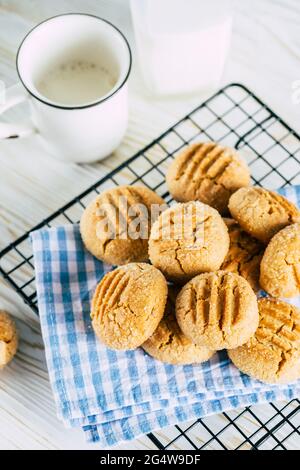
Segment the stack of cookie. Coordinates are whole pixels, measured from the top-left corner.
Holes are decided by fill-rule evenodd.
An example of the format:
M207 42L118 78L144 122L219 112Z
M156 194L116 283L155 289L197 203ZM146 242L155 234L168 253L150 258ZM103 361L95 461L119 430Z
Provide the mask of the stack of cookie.
M121 186L104 192L88 205L82 216L80 228L83 241L87 249L100 260L120 267L104 275L95 292L91 309L92 324L97 335L109 348L124 350L141 347L157 360L173 364L199 363L208 360L217 350L226 349L233 363L242 371L267 383L286 382L293 381L300 377L300 312L296 307L275 298L300 295L300 211L282 196L262 188L250 187L250 171L236 150L211 142L191 145L173 161L167 173L167 183L170 193L178 203L168 208L160 197L148 188L137 186ZM257 299L256 295L261 286L271 297ZM161 209L153 217L153 206Z

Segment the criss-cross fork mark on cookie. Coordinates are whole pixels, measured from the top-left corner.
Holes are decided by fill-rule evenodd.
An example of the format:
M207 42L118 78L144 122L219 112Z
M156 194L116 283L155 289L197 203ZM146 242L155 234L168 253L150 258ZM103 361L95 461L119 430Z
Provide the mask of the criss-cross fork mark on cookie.
M296 381L300 376L300 310L292 305L273 298L262 298L258 301L260 321L258 327L254 335L250 338L248 342L240 347L229 351L229 356L237 367L242 371L266 383L286 383Z
M264 243L268 243L275 234L283 228L300 220L300 213L297 207L285 198L277 193L261 188L255 187L250 188L241 188L230 197L229 204L229 209L233 218L238 222L245 231Z
M155 239L166 240L183 240L183 244L199 242L202 246L204 242L204 237L207 236L212 227L215 222L217 214L213 209L208 206L197 201L192 201L191 203L179 204L162 213L158 220L158 224L155 233Z
M298 217L299 215L298 211L295 206L282 196L275 192L266 190L263 188L256 188L257 192L268 202L269 206L268 214L271 214L277 211L280 213L286 214L290 222L292 222L294 217Z
M94 297L93 302L92 309L96 314L100 321L101 322L105 313L111 309L119 304L121 296L124 292L130 281L130 273L123 270L114 270L106 275L101 283L97 287Z
M226 209L228 200L232 192L240 188L249 184L249 172L246 164L239 156L235 150L228 147L224 147L214 142L196 143L192 145L179 155L171 165L167 174L167 183L171 193L176 200L181 201L196 200L198 199L214 207L223 213Z
M167 284L162 274L154 267L145 263L132 263L120 267L113 271L106 274L97 287L93 297L91 314L93 327L96 333L105 344L114 349L135 349L151 336L163 315L167 294Z
M260 318L259 326L255 334L255 339L263 344L267 344L274 348L278 348L286 353L291 351L294 349L300 351L300 311L293 306L279 301L268 299L259 300Z
M177 170L176 180L181 180L181 182L187 184L205 178L212 178L217 182L233 159L232 154L228 148L225 148L215 143L200 143L192 146L183 156Z
M220 349L234 347L246 341L254 332L258 323L258 318L257 303L255 295L247 281L236 274L222 271L200 275L191 280L182 290L176 302L176 312L179 324L185 334L198 344L204 344L212 348Z
M96 204L99 217L99 220L107 220L107 227L113 227L115 231L115 236L120 236L127 231L129 224L137 217L141 217L149 222L151 219L151 208L149 203L141 191L134 187L130 188L129 186L124 187L120 187L104 193L102 197L100 196ZM108 229L107 233L103 233L103 237L111 235ZM150 230L150 225L148 222L148 233Z
M224 274L220 276L214 275L200 280L195 285L192 283L189 291L190 295L190 311L193 312L191 317L193 321L200 329L200 333L204 333L206 328L210 325L217 328L221 331L225 330L237 322L240 314L239 308L240 298L240 291L239 284L236 277Z
M109 264L116 265L122 265L129 262L142 262L148 260L148 240L152 223L162 210L166 208L164 200L156 193L145 186L123 186L117 187L104 191L88 204L82 215L80 223L80 230L82 238L86 248L96 257Z

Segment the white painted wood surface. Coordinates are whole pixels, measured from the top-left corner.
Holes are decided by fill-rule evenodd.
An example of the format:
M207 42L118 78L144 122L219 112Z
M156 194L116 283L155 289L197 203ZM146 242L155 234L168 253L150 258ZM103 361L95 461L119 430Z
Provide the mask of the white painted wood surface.
M34 137L18 141L0 142L0 249L27 230L118 164L138 150L184 114L200 103L206 97L200 93L185 97L158 99L148 95L140 78L136 62L134 64L130 84L130 121L125 140L114 155L103 162L91 165L64 165L53 160L40 149ZM252 89L299 132L300 130L300 106L292 103L292 82L300 79L300 2L296 0L239 0L236 4L234 31L231 51L222 83L242 82ZM5 308L16 317L21 338L20 347L15 360L0 375L0 449L57 449L92 448L85 443L83 435L79 430L66 430L57 419L49 383L38 319L23 303L11 288L0 280L0 308ZM0 0L0 78L7 86L16 83L15 56L19 42L33 25L50 16L71 11L92 13L107 18L121 28L134 46L131 24L127 0ZM155 448L145 436L131 444L131 448ZM26 108L20 108L6 115L5 119L26 117ZM300 443L295 442L295 447L300 447Z

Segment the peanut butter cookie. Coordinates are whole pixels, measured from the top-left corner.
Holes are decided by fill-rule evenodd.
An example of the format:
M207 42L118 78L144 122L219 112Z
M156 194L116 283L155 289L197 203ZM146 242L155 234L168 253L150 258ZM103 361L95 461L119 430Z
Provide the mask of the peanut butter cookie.
M264 245L256 239L252 237L243 230L234 219L225 218L224 221L226 224L229 232L230 242L229 250L223 263L220 269L225 271L237 273L246 279L249 283L254 291L258 291L259 289L260 264L264 251Z
M204 346L198 346L194 344L183 334L178 325L175 314L175 303L178 290L173 286L169 286L169 293L164 315L164 316L153 334L142 346L147 353L160 361L176 365L180 365L205 362L215 353Z
M185 335L193 342L201 346L205 346L212 350L231 349L243 344L253 335L258 325L258 310L256 297L248 282L239 275L222 271L207 273L196 276L183 287L176 300L176 315L179 326Z
M260 319L258 328L255 333L246 344L235 349L228 351L229 356L233 363L243 372L263 382L270 383L283 383L292 382L300 378L300 310L293 306L284 302L275 299L265 298L258 301Z
M107 190L98 196L87 206L82 215L80 225L81 236L85 246L95 257L109 264L118 265L136 261L146 261L148 258L148 240L153 216L155 210L151 213L151 205L162 206L166 207L164 200L159 196L148 188L140 186L120 186L115 188ZM134 222L140 218L140 225Z
M16 329L15 323L9 314L4 311L0 311L0 368L4 367L7 364L11 361L15 354L17 350L18 344L18 335Z
M98 337L109 347L113 349L126 350L137 348L153 334L164 314L168 290L166 280L159 270L149 264L143 263L132 263L120 267L106 274L98 285L93 297L91 311L92 325Z
M198 201L192 201L188 203L176 204L162 213L153 225L151 231L149 242L149 256L152 264L163 272L167 279L179 282L184 282L198 274L203 272L214 271L219 269L228 251L229 245L229 237L227 227L218 212L214 209Z
M286 227L277 233L271 240L266 249L261 262L261 266L260 281L261 287L274 297L293 297L300 294L300 224L298 223Z
M227 212L229 197L239 188L250 185L250 173L247 165L235 150L231 148L222 146L214 142L208 142L206 143L195 143L187 148L173 161L168 170L166 178L168 188L174 199L180 202L187 202L193 200L199 200L213 207L222 213Z
M241 188L229 198L229 209L232 216L247 233L260 240L264 243L268 243L271 238L280 230L286 226L300 221L300 212L292 203L282 196L274 192L258 187Z

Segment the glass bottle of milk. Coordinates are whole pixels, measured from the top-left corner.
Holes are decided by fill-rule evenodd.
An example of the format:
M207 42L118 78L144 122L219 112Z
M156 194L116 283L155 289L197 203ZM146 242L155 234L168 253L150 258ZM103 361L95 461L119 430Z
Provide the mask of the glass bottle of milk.
M218 86L221 78L226 57L229 49L232 25L232 0L131 0L131 9L135 33L137 53L140 67L145 83L154 94L176 94L192 92L196 90L212 89Z

